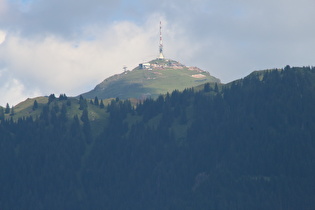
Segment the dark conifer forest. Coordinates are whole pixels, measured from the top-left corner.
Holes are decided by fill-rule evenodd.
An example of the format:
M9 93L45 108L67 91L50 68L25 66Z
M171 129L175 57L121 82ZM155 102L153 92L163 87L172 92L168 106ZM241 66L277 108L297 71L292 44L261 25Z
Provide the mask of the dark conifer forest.
M51 95L47 104L40 106L34 102L34 110L42 109L39 117L23 117L17 120L10 119L6 109L0 110L0 210L29 209L116 209L189 210L195 209L236 210L280 210L315 210L315 69L310 67L294 68L287 68L255 72L244 78L225 85L207 84L200 88L193 88L162 95L155 99L146 99L135 106L128 100L114 99L106 106L96 98L90 103L82 97L75 102L80 104L79 115L69 117L74 108L74 102L63 94L58 98ZM90 107L97 107L108 116L106 120L95 123L88 115Z

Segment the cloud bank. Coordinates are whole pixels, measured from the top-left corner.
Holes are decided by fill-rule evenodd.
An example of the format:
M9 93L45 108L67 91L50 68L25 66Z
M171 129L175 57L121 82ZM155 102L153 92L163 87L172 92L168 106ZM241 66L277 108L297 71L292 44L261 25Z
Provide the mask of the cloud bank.
M4 106L8 102L13 105L27 98L42 95L66 93L68 95L76 95L88 91L104 79L110 76L121 72L124 65L131 69L137 66L141 62L155 58L158 54L159 21L163 20L164 48L166 57L177 60L187 65L197 66L209 72L224 82L228 82L245 76L255 70L271 68L281 68L288 64L293 66L314 65L315 29L312 22L315 18L315 1L311 0L276 0L257 1L241 0L180 0L161 0L158 5L155 1L136 0L132 2L125 0L92 0L88 1L60 0L0 0L0 105Z

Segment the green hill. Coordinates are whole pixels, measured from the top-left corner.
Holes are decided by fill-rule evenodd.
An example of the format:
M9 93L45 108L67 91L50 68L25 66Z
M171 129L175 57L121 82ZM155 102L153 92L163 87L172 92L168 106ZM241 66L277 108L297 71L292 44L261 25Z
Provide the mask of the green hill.
M150 97L155 98L161 94L166 94L167 92L171 92L176 89L181 90L202 84L209 83L220 83L220 80L212 76L207 72L195 67L188 67L176 61L170 60L161 60L157 59L149 62L141 64L131 71L127 71L123 73L115 75L106 79L89 92L82 94L83 98L93 98L96 96L101 99L112 98L118 97L122 99L134 98L139 99Z

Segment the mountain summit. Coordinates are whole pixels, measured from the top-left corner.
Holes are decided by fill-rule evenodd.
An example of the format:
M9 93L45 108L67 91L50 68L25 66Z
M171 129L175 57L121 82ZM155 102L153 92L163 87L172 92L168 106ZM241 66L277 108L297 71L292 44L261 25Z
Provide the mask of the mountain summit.
M152 97L154 98L161 94L171 92L176 89L181 90L206 83L220 83L220 80L210 75L210 73L195 67L188 67L176 61L168 59L156 59L149 62L139 64L139 66L130 71L126 71L120 74L109 77L99 84L92 90L81 95L85 98L92 98L97 97L101 99L112 98L118 97L122 99L135 98L139 99L148 97Z

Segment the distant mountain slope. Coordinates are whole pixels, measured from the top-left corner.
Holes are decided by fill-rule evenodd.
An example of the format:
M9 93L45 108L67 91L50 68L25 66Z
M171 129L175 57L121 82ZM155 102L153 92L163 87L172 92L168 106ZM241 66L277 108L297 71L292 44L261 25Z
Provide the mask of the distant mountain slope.
M167 92L171 92L176 89L181 90L209 82L212 83L220 83L220 80L212 76L207 72L195 67L188 67L176 61L170 60L161 60L157 59L149 62L141 64L136 68L131 71L127 71L123 73L110 77L106 79L92 90L81 95L85 98L93 98L96 96L101 99L112 98L118 97L122 99L135 98L145 98L149 96L154 98L161 94L166 94Z

